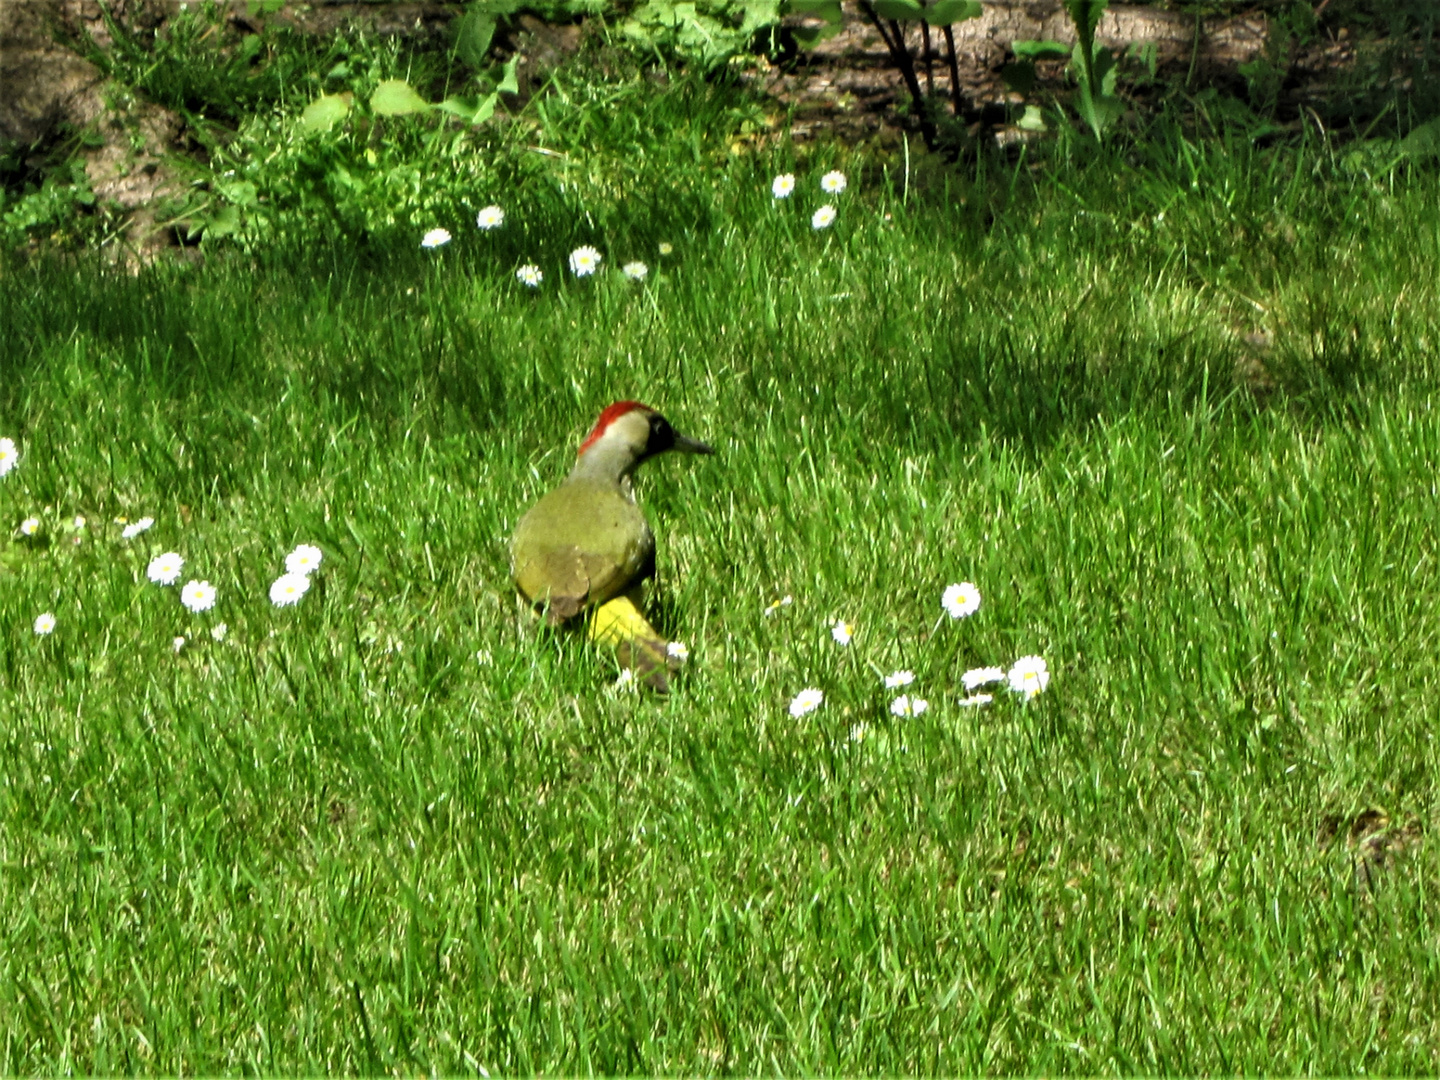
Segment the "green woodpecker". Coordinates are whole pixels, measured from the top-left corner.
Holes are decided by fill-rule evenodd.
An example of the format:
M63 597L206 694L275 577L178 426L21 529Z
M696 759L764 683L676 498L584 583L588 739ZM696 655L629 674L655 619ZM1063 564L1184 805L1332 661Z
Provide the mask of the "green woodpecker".
M622 663L656 689L668 688L669 646L639 610L640 585L654 574L655 538L635 499L631 476L639 464L667 450L712 454L712 447L677 433L663 416L637 401L618 401L604 410L579 449L577 461L563 483L540 499L520 520L511 541L511 574L520 594L557 626L588 613L590 639L616 646Z

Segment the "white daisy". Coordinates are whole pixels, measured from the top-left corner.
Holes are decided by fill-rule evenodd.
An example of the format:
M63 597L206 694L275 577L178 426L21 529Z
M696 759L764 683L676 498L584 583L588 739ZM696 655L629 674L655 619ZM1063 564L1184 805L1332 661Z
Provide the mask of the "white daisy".
M19 532L24 536L28 537L36 535L40 528L40 522L38 518L34 517L28 517L22 521L19 527Z
M504 222L505 214L502 208L496 205L484 207L478 214L476 219L477 227L484 231L489 231L499 227Z
M198 613L209 610L215 606L217 591L213 585L207 581L201 581L191 580L181 589L181 602L191 612Z
M633 261L625 264L622 268L622 273L631 280L636 281L643 281L648 273L648 267L644 262L638 261Z
M531 288L539 287L543 279L543 274L539 267L533 264L525 264L518 268L515 273L516 278L523 284Z
M682 642L675 641L667 644L667 655L672 658L682 661L688 660L689 654L688 647Z
M812 228L816 230L822 230L829 227L836 220L837 212L832 205L827 204L816 210L812 216Z
M147 576L151 582L165 586L172 585L178 580L185 561L178 553L168 552L160 555L151 560L147 568Z
M764 617L768 618L774 614L782 607L790 606L793 602L793 597L787 594L782 598L771 603L763 612Z
M947 586L942 595L942 605L952 618L957 619L971 615L978 609L981 603L981 597L978 589L973 583L963 582Z
M849 644L853 638L854 630L853 626L844 620L837 620L831 628L831 635L835 642L840 645L845 646Z
M1007 675L1010 690L1024 695L1027 700L1044 691L1048 684L1049 674L1046 662L1042 657L1033 655L1020 658L1012 666Z
M292 552L287 555L285 562L287 572L291 574L308 575L318 569L323 559L323 553L317 546L306 544L300 544Z
M993 701L993 695L985 693L977 693L969 696L965 698L959 699L958 704L962 707L980 707L988 704Z
M912 717L922 715L928 708L928 701L917 697L913 698L907 695L901 695L891 702L890 711L898 717Z
M983 667L966 671L962 676L962 683L967 692L972 691L981 686L1002 681L1007 677L1004 669L997 667Z
M85 517L78 515L74 519L73 526L76 531L82 531L86 526L87 522Z
M33 627L35 634L44 636L52 633L56 625L56 618L53 613L47 612L40 615L35 619Z
M10 437L0 437L0 478L6 475L17 465L20 455L15 442Z
M186 643L185 637L181 636L177 636L173 639L172 646L173 652L178 654L182 649Z
M795 187L795 179L794 174L779 174L773 179L771 188L773 198L777 200L787 198L792 194Z
M821 690L813 688L805 688L790 701L789 710L791 716L797 718L805 715L817 709L823 702L824 696Z
M663 257L671 255L674 250L672 243L661 241L658 246L658 253Z
M915 677L914 673L908 670L898 670L884 678L884 684L887 689L894 689L909 685L914 682Z
M569 257L569 266L572 272L578 277L591 276L598 268L603 259L601 255L593 246L585 245L573 250Z
M210 632L211 638L217 642L224 641L228 633L228 625L222 622L215 625Z
M626 688L633 685L635 678L634 673L632 669L627 668L621 671L614 684L614 688L621 689Z
M122 532L122 538L127 539L131 539L150 529L154 524L154 518L146 516L139 519L133 523L126 525Z
M845 175L837 170L828 172L821 178L821 189L828 194L838 194L844 191L848 185Z
M860 722L851 727L850 736L851 741L859 743L868 737L870 729L868 725L863 722Z
M308 575L295 573L287 573L275 580L269 590L269 596L272 603L278 607L295 605L310 588L310 579Z
M424 234L421 243L422 248L431 249L438 248L450 242L451 234L445 228L434 228Z

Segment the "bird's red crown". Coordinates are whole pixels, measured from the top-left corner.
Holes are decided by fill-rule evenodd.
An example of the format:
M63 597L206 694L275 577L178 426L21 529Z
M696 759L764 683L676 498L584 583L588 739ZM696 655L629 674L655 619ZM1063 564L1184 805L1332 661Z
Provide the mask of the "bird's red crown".
M577 456L583 455L591 445L601 438L612 423L621 417L638 409L650 410L648 406L633 400L624 400L613 403L602 411L594 427L579 447Z

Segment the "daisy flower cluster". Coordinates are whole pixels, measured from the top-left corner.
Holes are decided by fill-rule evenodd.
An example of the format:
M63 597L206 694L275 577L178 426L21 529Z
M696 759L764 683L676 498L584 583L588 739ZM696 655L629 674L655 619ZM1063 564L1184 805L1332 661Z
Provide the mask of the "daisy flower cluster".
M187 559L178 551L166 550L153 555L144 564L144 578L161 589L176 587L180 605L194 616L214 611L220 592L210 581L197 577L186 577ZM272 584L269 594L275 606L292 606L308 591L313 576L323 561L323 552L313 544L299 544L285 559L286 572ZM155 518L144 516L132 521L125 517L114 518L120 541L128 544L154 528ZM20 522L17 532L24 542L35 544L46 528L38 516L29 516ZM54 611L45 611L35 617L31 627L36 635L44 637L56 632L59 622ZM76 544L88 526L83 515L60 521L55 527L72 533ZM228 624L219 621L210 627L209 634L217 642L225 640L228 634ZM171 643L174 652L180 653L187 643L186 637L176 634ZM0 441L10 445L3 447L9 454L13 445L8 439ZM12 455L10 469L15 459Z
M309 590L312 576L318 569L323 559L323 553L318 547L308 544L300 544L285 557L285 572L272 583L269 592L270 601L278 608L296 605Z
M569 253L565 265L575 278L591 278L598 274L605 261L604 255L594 246L587 244L575 248ZM500 205L489 205L480 210L474 219L477 230L487 235L505 226L506 212ZM822 195L832 200L838 199L848 188L848 179L842 171L832 169L821 176L819 186ZM545 273L537 262L526 261L514 270L515 279L528 289L539 290L545 279ZM797 190L797 181L793 172L774 176L770 185L772 200L777 203L790 199ZM814 209L811 215L811 228L816 231L827 230L838 220L839 212L834 201L828 201ZM419 245L426 250L437 250L450 244L455 237L446 227L438 226L423 232ZM648 278L650 267L644 261L632 259L620 265L619 272L629 282L640 283ZM673 245L662 241L657 248L662 259L674 253Z
M771 183L771 198L777 203L790 198L796 190L797 184L794 174L786 173L775 176ZM812 229L819 231L829 228L838 219L838 211L834 203L825 203L813 211L811 218ZM843 172L832 170L822 176L819 185L823 194L829 196L838 196L846 190L848 182Z
M571 251L567 259L567 267L575 278L592 277L598 273L604 261L604 255L592 245L582 245ZM480 210L476 216L476 228L483 233L490 233L501 228L506 220L506 211L498 205L489 205ZM527 262L515 268L514 275L519 283L530 289L538 289L545 280L545 275L539 264ZM425 250L435 250L448 245L453 239L451 232L443 227L436 227L424 232L419 245ZM649 274L649 267L644 261L632 260L623 264L620 271L625 279L632 282L643 282ZM673 253L673 245L661 242L659 250L662 257Z
M217 603L218 589L207 580L191 578L179 590L180 603L192 614L200 614L211 611ZM180 580L186 560L178 552L169 551L153 557L147 565L146 574L149 581L162 587L174 586ZM129 540L153 526L153 518L146 517L126 526L121 536ZM218 641L224 638L226 631L224 622L211 628L211 636ZM186 637L177 635L172 642L172 650L178 654L186 644Z
M152 582L168 585L178 580L184 561L177 553L168 553L151 560L146 573ZM0 436L0 477L5 477L16 468L20 460L20 452L13 438ZM181 601L193 611L207 610L214 602L214 589L206 582L191 582L189 586L204 586L204 594L186 590ZM116 518L115 524L122 527L120 535L123 540L130 540L153 527L154 518L143 517L132 523L125 518ZM16 531L26 541L34 542L43 536L44 526L39 516L29 515L20 522ZM73 545L80 545L88 523L84 516L76 515L67 521L59 522L59 528L69 531ZM56 630L58 621L54 612L46 611L37 616L32 625L35 635L48 636Z
M1003 683L1018 700L1028 702L1048 688L1050 674L1045 659L1038 655L1027 655L1015 660L1009 667L991 666L973 668L963 672L958 679L966 694L956 702L962 708L976 708L993 703L994 695L983 688ZM893 694L887 710L897 718L916 718L930 711L931 702L911 689L917 682L917 675L909 669L898 669L882 677L883 689ZM981 592L971 581L949 584L941 593L942 623L946 616L955 621L971 618L981 607ZM797 719L820 709L826 700L824 691L814 686L804 688L789 701L789 714ZM856 624L838 617L829 624L829 634L836 647L849 648L858 636ZM767 619L793 603L789 595L768 605L763 614ZM852 730L852 738L858 742L869 733L869 725L860 722Z
M145 566L145 576L152 583L164 588L180 583L186 561L179 552L167 551L152 557ZM180 603L192 614L200 614L214 609L219 591L207 580L190 579L179 590ZM113 523L120 528L120 539L128 542L148 531L156 524L153 517L146 516L133 521L123 517L116 518ZM33 624L34 633L43 636L53 633L58 625L54 612L44 612L36 618ZM31 516L22 521L18 531L23 538L32 539L42 534L42 523L38 517ZM72 531L74 544L79 544L87 526L86 518L78 515L61 526ZM178 635L173 642L174 651L179 652L186 640ZM219 638L224 635L224 623L211 633Z

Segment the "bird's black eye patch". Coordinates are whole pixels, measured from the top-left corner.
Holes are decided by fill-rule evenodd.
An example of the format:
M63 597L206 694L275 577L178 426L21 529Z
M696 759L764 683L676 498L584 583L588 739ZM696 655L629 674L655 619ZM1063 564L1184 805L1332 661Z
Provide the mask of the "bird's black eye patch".
M674 447L676 438L674 430L665 418L658 414L652 414L650 418L650 432L646 448L647 454L656 454L669 450Z

